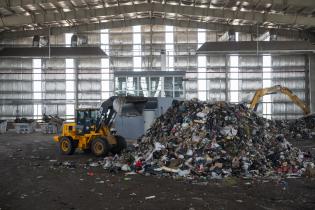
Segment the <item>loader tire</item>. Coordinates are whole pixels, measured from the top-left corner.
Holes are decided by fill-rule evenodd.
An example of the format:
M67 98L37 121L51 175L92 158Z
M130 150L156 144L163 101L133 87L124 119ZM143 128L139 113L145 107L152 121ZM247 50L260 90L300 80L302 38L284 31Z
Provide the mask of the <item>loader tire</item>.
M71 155L74 153L76 146L75 148L75 143L73 142L71 138L67 137L62 137L59 143L60 150L63 155Z
M109 153L110 149L110 146L107 140L104 138L102 138L98 137L93 140L92 139L91 148L92 153L96 156L105 156Z
M127 143L125 139L125 138L122 137L122 136L116 135L118 136L115 136L117 143L113 148L111 151L113 154L120 154L123 150L127 148Z

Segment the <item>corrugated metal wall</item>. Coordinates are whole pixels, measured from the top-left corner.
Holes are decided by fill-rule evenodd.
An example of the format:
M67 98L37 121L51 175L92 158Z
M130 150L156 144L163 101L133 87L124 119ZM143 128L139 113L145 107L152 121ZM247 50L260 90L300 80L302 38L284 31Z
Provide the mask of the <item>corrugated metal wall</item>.
M110 90L104 90L102 86L102 67L100 58L80 59L75 59L75 68L78 74L78 107L92 106L97 107L102 100L102 91L109 91L111 96L115 92L113 71L134 71L133 27L115 29L109 29L109 45L108 43L109 56ZM32 59L13 58L15 59L0 59L0 80L1 118L13 118L17 115L28 117L32 117L34 113L33 101L32 71L33 73ZM198 46L198 30L177 27L173 27L174 45L174 71L186 71L185 91L185 98L189 99L198 97L198 56L195 52ZM43 113L52 114L57 114L63 118L66 114L66 103L75 103L71 101L66 101L66 64L64 58L45 59L42 62L42 105ZM307 74L306 57L302 55L272 55L272 64L271 68L272 74L271 84L287 86L303 100L307 99L306 92L307 85L305 81ZM206 100L215 101L230 100L230 82L231 76L229 55L207 55L206 60ZM238 97L238 102L249 102L256 89L263 87L263 70L262 55L239 55L238 76L239 80L238 85L239 92ZM165 26L141 26L141 71L161 71L161 50L165 50ZM272 96L272 112L274 118L294 118L302 115L301 110L286 97L278 94ZM101 46L100 31L92 31L82 34L87 36L89 44ZM2 41L3 44L16 45L32 45L32 38L25 38L12 41ZM65 45L65 35L59 35L50 37L51 44L58 45ZM215 41L222 34L214 31L206 31L206 41ZM239 41L248 41L252 38L250 34L240 34ZM262 105L257 111L262 112Z
M226 64L227 66L227 56L225 55L210 55L212 56L207 56L207 87L208 91L207 96L207 100L214 101L224 101L228 99L226 90L228 82L227 77L227 72L228 70Z
M306 56L302 55L276 55L272 57L272 69L275 73L272 73L272 85L281 85L287 87L302 100L305 101L306 97L306 86L305 82L306 78ZM272 95L272 112L275 118L288 119L293 119L304 114L299 107L292 103L288 97L284 95L279 94L277 95Z
M60 116L65 116L66 112L66 92L65 67L66 69L65 63L65 59L42 59L42 97L44 101L43 112L49 115L57 114Z
M32 59L20 59L0 59L0 70L1 68L0 77L0 97L2 102L1 105L1 117L5 118L18 115L32 117L33 115L33 107L32 102L27 102L27 100L32 100L33 96L32 75ZM25 101L25 103L22 102Z
M262 56L252 55L243 55L239 56L239 101L242 102L250 102L256 90L260 88L263 88L263 72L262 67L263 65L262 60ZM258 110L257 111L261 113L262 111L262 106L258 106Z
M101 84L101 60L96 58L92 58L88 59L80 59L75 62L77 62L78 80L78 103L79 107L86 106L97 106L97 105L101 100L101 93L102 89Z

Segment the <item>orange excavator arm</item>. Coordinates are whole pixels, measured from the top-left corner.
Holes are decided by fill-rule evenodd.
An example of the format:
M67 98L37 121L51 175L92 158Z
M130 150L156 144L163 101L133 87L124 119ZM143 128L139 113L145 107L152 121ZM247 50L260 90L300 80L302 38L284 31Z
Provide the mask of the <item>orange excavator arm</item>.
M307 105L297 96L289 89L287 87L283 87L279 85L275 86L267 88L263 88L259 89L256 91L254 96L250 103L250 109L256 110L257 108L258 103L261 97L262 97L269 94L280 93L287 95L292 101L294 103L302 109L305 115L309 114L310 112L310 111Z

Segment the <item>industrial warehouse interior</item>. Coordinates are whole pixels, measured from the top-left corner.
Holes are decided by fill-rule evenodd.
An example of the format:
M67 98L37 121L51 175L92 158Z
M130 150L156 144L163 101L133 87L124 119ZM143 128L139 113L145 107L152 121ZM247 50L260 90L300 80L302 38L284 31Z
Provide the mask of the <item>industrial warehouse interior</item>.
M259 209L263 210L290 209L315 209L315 0L309 0L1 0L0 6L0 210L54 210L129 209L148 210Z

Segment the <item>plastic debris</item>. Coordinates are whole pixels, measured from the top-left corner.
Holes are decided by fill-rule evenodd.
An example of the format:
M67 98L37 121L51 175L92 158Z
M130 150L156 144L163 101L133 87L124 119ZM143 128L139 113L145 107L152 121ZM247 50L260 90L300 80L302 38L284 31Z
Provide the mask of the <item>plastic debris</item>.
M26 198L28 195L26 194L21 194L20 197L22 199Z
M153 199L157 197L154 195L152 196L145 197L145 200Z
M286 124L282 122L269 120L259 116L242 104L231 104L223 102L209 103L192 100L190 101L175 101L165 114L156 119L147 133L138 140L137 144L129 148L119 156L106 157L102 164L104 169L112 171L129 171L146 175L150 174L159 176L182 177L189 179L200 179L204 180L219 179L232 176L248 178L255 177L281 176L285 175L292 176L301 176L305 170L307 163L312 162L312 158L291 145L287 139L289 135L284 128Z
M94 176L94 173L92 171L88 171L87 174L89 176Z
M315 168L313 163L311 163L307 164L307 166L304 175L305 173L305 177L310 178L314 178L315 176Z
M89 164L90 165L88 166L95 167L99 166L99 163L95 162L93 162Z

